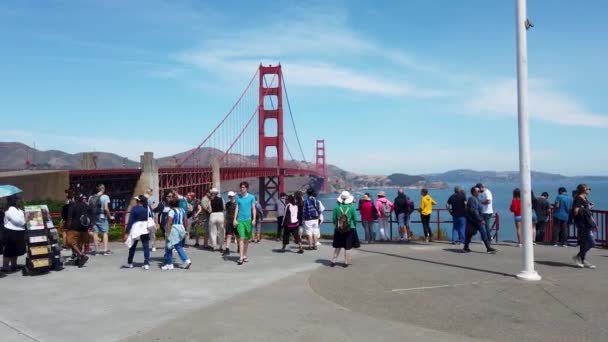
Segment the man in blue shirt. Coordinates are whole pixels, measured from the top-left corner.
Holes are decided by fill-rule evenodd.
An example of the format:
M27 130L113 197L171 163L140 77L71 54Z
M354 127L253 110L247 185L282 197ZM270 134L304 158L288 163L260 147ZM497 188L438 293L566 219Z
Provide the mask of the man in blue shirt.
M237 230L239 236L240 258L237 263L239 265L249 261L247 254L248 250L248 243L251 238L252 228L256 223L256 218L255 197L248 193L249 184L244 181L240 183L240 193L237 197L236 202L235 218L233 223Z
M567 247L568 229L568 220L572 207L573 201L572 197L568 196L566 189L564 187L560 187L554 205L554 212L553 214L554 222L552 234L552 244L555 246L561 245L563 247Z

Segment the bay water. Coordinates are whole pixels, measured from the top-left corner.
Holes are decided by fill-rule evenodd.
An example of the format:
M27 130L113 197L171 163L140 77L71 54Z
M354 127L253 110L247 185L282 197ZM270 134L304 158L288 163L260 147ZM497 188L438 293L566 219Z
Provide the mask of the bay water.
M516 236L513 216L509 209L512 198L513 189L520 186L515 183L503 182L499 183L486 183L485 186L492 192L494 211L500 215L500 225L499 240L506 241L516 241ZM569 194L575 189L578 184L575 180L560 182L533 182L533 189L536 197L545 191L549 193L549 202L553 203L557 194L558 188L563 186L567 189ZM591 188L590 201L594 203L594 209L608 210L608 181L586 182ZM449 189L429 189L429 194L438 204L433 208L445 208L448 199L453 193L454 186L459 185L465 189L469 198L470 188L476 184L465 182L454 182L449 184ZM389 200L393 201L397 194L397 188L370 188L368 189L351 191L357 202L364 193L370 193L375 200L379 191L385 191ZM340 193L320 194L318 198L327 209L333 209ZM410 197L418 209L421 197L419 189L405 189L406 195ZM416 236L423 236L421 223L412 223L411 228ZM333 234L333 226L329 224L322 224L321 228L322 234ZM445 223L440 227L451 237L451 223ZM446 211L441 211L441 220L451 220L451 215ZM420 221L420 216L417 212L413 212L411 221ZM324 212L325 222L331 222L331 212ZM398 236L397 224L393 223L393 237ZM436 235L437 223L431 223L432 233ZM357 228L359 235L363 236L363 230L360 223ZM436 221L438 215L434 212L430 221Z

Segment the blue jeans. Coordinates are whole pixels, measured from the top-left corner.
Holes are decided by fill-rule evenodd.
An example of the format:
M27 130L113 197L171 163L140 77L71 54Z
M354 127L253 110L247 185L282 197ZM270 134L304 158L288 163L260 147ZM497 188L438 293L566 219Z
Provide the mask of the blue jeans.
M183 245L183 241L181 241L177 244L173 246L177 251L182 261L183 262L184 262L189 259L188 258L184 250ZM173 262L172 249L166 248L165 249L165 263L172 266Z
M144 263L145 265L149 265L150 252L149 245L149 241L150 239L149 234L145 234L140 236L140 239L142 243L143 247L144 259ZM129 248L128 259L128 264L132 264L137 245L138 245L139 240L134 240L133 245Z
M591 230L587 228L578 227L578 236L580 248L578 255L583 262L585 260L586 254L590 249L594 247L594 236Z
M453 225L452 238L452 242L457 242L464 243L464 231L466 220L464 216L463 217L459 217L453 216Z

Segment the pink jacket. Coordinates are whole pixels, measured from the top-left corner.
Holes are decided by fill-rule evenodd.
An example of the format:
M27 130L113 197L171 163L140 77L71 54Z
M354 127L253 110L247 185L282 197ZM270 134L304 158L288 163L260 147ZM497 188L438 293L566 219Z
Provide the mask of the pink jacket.
M391 212L395 211L394 210L394 204L389 200L385 197L380 197L382 198L378 198L376 202L376 209L378 213L378 217L381 218L383 217L382 211L382 207L383 203L388 203L391 209Z

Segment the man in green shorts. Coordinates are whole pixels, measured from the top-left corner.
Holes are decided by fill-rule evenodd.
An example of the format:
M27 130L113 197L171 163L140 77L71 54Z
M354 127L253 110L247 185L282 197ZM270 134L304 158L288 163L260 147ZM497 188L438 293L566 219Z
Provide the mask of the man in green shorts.
M236 199L236 206L234 222L233 223L237 230L239 236L240 258L237 263L239 265L249 261L247 254L248 250L248 244L251 237L252 229L256 222L256 217L255 200L254 196L248 193L249 184L244 181L240 183L240 193Z

